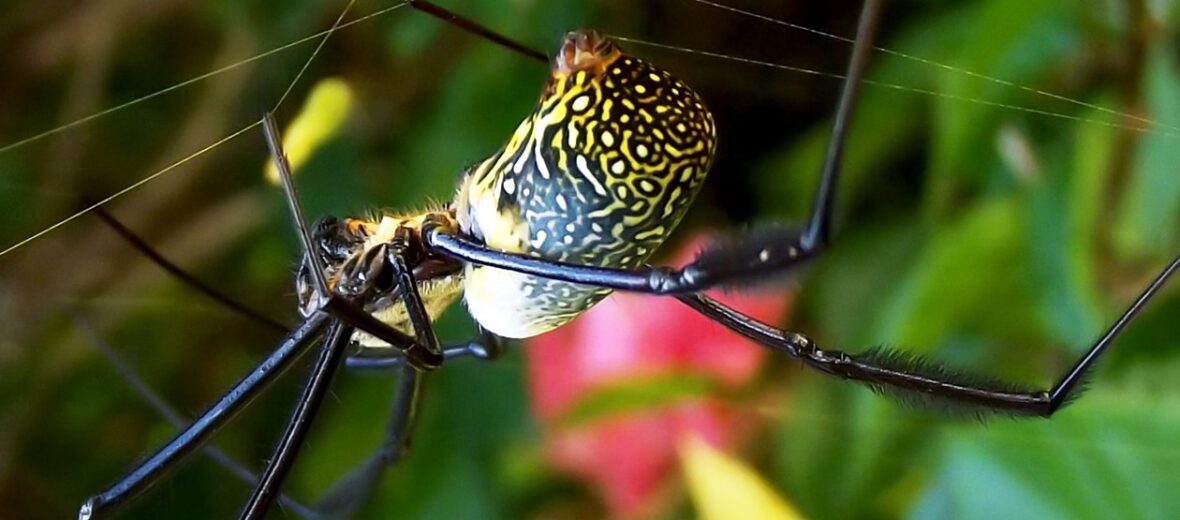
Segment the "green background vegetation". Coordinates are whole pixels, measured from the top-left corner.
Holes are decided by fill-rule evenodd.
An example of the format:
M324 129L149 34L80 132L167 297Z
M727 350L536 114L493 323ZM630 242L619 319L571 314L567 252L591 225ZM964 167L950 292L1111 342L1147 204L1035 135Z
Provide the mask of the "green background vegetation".
M889 4L881 41L886 47L1156 121L1162 126L1145 133L1120 128L1137 121L888 55L875 55L871 78L945 96L866 86L851 142L835 247L798 282L798 308L782 322L849 351L887 343L1009 380L1043 384L1062 371L1180 248L1180 76L1175 29L1178 8L1170 0L910 0ZM1176 518L1180 508L1180 286L1174 283L1131 327L1096 375L1085 398L1051 421L996 420L985 425L909 411L855 386L824 378L778 359L758 385L777 396L765 431L746 451L786 498L811 518ZM67 313L75 308L164 396L189 417L200 412L268 351L277 336L203 299L140 257L92 217L84 217L0 260L0 509L7 518L62 518L174 433L114 373ZM339 74L356 88L359 104L346 127L299 176L310 215L357 213L379 207L412 208L449 197L460 169L496 149L537 99L545 68L405 8L334 35L278 115L289 119L314 79ZM0 8L0 144L9 143L321 30L332 24L341 1L203 1L11 2ZM588 490L545 467L525 394L522 355L515 349L497 364L458 362L431 377L413 450L363 509L364 517L431 518L593 517L600 515ZM313 47L303 45L0 155L0 247L5 247L77 210L80 197L103 197L247 124L273 105ZM838 81L652 48L631 46L696 85L717 114L722 143L716 167L683 230L728 228L766 219L802 219L808 208ZM279 193L260 179L265 150L260 134L252 131L108 206L111 212L188 270L272 316L294 321L291 280L296 248ZM442 3L532 46L551 50L564 32L582 26L677 45L833 72L843 70L847 44L721 12L687 0L507 1L450 0ZM286 490L309 503L378 443L393 386L388 377L349 373L340 378ZM198 457L133 505L129 518L218 518L233 516L249 489L205 458ZM297 392L299 367L217 438L217 444L255 468L263 462ZM856 2L726 1L843 36L853 34ZM440 336L456 341L472 329L459 307L440 323ZM354 11L366 14L390 4L365 0ZM1050 117L994 105L1011 105L1068 116Z

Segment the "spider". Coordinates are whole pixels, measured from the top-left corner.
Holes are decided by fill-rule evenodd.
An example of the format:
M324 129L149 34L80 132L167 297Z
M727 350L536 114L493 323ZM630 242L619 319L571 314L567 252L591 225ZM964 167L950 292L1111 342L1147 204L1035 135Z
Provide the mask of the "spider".
M662 211L665 216L616 229L609 210L598 224L550 219L542 238L532 218L571 204L580 180L558 189L540 181L548 173L590 170L604 176L613 173L614 162L594 163L601 150L582 151L589 158L584 169L576 159L551 158L533 138L543 123L527 120L506 148L467 173L453 206L405 218L323 220L312 229L305 225L287 174L288 199L305 252L297 281L304 323L271 359L287 361L321 332L329 337L297 414L312 414L348 344L397 353L379 360L356 359L354 365L392 366L402 373L403 397L397 412L408 426L422 371L434 369L448 357L495 355L495 336L524 337L563 324L603 297L609 289L670 295L737 331L822 371L866 383L876 389L896 388L901 398L928 404L943 402L978 413L1050 415L1066 402L1086 369L1177 266L1174 260L1084 358L1049 392L1026 390L949 372L929 361L882 350L854 356L820 346L805 336L753 322L699 294L702 289L716 285L748 283L767 272L789 270L819 254L828 241L842 145L869 47L876 2L868 1L832 138L832 144L810 219L800 231L772 228L730 238L703 252L698 262L680 270L650 268L643 264L683 214L712 160L712 123L687 86L642 61L621 53L607 40L590 33L575 33L555 59L560 66L539 105L593 114L602 107L595 101L578 102L585 82L609 76L617 64L623 77L643 78L632 70L638 66L654 83L638 85L646 90L660 91L659 85L673 85L645 106L640 98L629 98L637 106L674 107L694 114L686 118L699 134L685 139L700 152L687 161L694 174L669 180L673 186L642 187L634 156L620 167L634 192L647 192L651 200L672 199L638 208L639 215ZM458 349L441 349L431 330L431 319L462 290L476 320L492 334ZM304 429L290 429L246 510L245 516L263 515L300 443ZM192 451L206 430L183 436L144 465L153 470L175 454ZM574 242L596 232L602 236L586 245L619 248L607 255L577 252ZM281 164L277 131L269 124L268 141ZM119 501L119 494L107 495L90 504L97 508ZM519 296L519 302L501 306L492 297ZM396 431L388 444L397 449L407 433ZM119 493L135 489L137 482L123 481ZM240 400L226 399L225 407L239 406ZM552 197L539 195L544 188L556 190ZM666 163L655 162L656 170L667 171ZM631 86L623 94L644 94ZM615 195L603 185L604 197Z

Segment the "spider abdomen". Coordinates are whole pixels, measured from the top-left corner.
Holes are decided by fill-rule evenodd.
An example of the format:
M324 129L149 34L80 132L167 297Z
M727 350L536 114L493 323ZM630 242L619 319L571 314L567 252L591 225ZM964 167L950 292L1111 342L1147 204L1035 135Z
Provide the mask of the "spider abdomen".
M533 113L521 123L507 145L468 172L454 204L463 231L497 249L576 264L631 269L644 263L679 223L708 172L716 145L713 118L694 91L665 71L618 50L610 41L590 31L570 32L556 58L551 77ZM605 297L610 291L478 266L467 266L465 298L472 314L482 326L504 337L531 337L566 323Z

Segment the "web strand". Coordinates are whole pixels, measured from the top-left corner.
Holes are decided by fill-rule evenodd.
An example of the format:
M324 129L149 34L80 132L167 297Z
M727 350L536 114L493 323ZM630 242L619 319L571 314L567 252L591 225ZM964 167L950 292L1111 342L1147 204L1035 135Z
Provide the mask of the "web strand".
M256 121L213 143L183 158L132 184L92 204L30 236L12 245L0 252L1 257L73 221L98 207L108 203L174 170L190 160L195 158L258 127L262 122Z
M382 9L348 22L341 23L346 9L333 27L298 39L233 63L223 66L156 91L111 107L39 133L24 138L0 147L0 154L19 148L118 112L150 100L274 55L330 35L335 31L349 27L383 15L405 6L405 2L401 2L393 6ZM312 56L313 59L323 44L323 39ZM306 69L306 65L299 72L300 77ZM289 93L292 87L289 87L283 98ZM355 0L351 0L348 7L352 6ZM298 81L298 75L291 85Z
M1165 124L1137 115L1112 109L1095 104L991 76L948 64L880 46L874 46L873 49L879 52L919 63L928 66L963 75L1006 87L1016 89L1036 95L1072 104L1122 118L1131 119L1151 126L1165 129L1169 131L1168 135L1180 135L1180 127ZM697 3L744 16L850 44L854 43L853 39L734 7L721 4L711 0L689 0ZM879 84L883 86L897 86Z
M1137 132L1174 137L1180 137L1180 132L1166 132L1140 126L1093 119L1080 116L966 96L961 96L928 89L866 79L862 82L867 85L927 96L1015 111L1031 114ZM685 47L654 42L618 35L609 35L615 40L629 43L740 63L783 70L820 77L841 80L846 77L840 74L758 60ZM1118 111L1106 109L1105 112L1129 118L1133 117Z
M332 34L343 28L391 11L404 6L403 2L344 24L342 22L356 0L350 0L329 29L265 52L148 95L101 112L21 141L25 143L42 138L124 108L218 74L294 46L319 38L319 43L304 63L275 105L276 109L282 104L310 66ZM254 122L207 146L90 205L0 251L0 258L102 206L176 169L182 165L260 126L261 120ZM0 153L20 145L18 143L0 148Z
M349 0L331 27L327 30L323 31L323 35L316 47L289 84L286 89L275 104L271 112L277 112L278 108L283 104L328 41L329 37L341 28L341 24L347 14L355 4L355 0ZM404 2L391 8L390 10L406 5Z

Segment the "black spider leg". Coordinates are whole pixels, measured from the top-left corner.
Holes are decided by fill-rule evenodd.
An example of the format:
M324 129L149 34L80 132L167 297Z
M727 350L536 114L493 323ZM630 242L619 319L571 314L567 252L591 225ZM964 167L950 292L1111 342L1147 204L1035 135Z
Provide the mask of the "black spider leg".
M329 310L325 312L315 312L315 316L329 314L333 316L327 337L298 402L269 462L263 472L240 515L242 519L264 519L279 492L328 390L333 376L355 329L339 319L338 313ZM324 268L315 250L306 225L302 209L273 116L268 113L263 116L263 129L273 162L280 174L289 210L301 244L304 258L309 262L312 282L321 310L330 309L339 299L328 286ZM346 308L351 304L345 302L335 307Z
M320 336L330 321L326 314L320 313L310 317L286 337L273 352L203 414L162 448L105 491L88 499L79 510L79 519L83 520L113 513L158 481L186 457L196 451L228 421L234 417L248 403L265 389L299 357L305 352L312 342Z
M399 462L409 445L411 429L414 424L422 377L420 373L404 362L404 357L397 356L384 358L347 358L348 367L365 370L398 371L398 384L394 392L392 412L387 428L386 436L379 448L356 469L338 480L316 505L316 510L328 518L346 518L352 516L360 505L366 502L383 472ZM481 330L479 337L460 345L444 348L443 353L446 359L472 357L487 361L496 360L504 351L503 339L487 331Z
M443 7L426 0L407 0L407 4L417 10L421 11L472 34L526 57L544 63L548 63L549 59L545 53L527 46Z
M145 257L161 268L168 274L186 285L203 294L215 302L254 322L273 330L284 333L289 332L289 328L278 321L232 298L203 282L195 276L177 265L152 247L145 240L123 224L102 207L98 206L92 210L103 222Z
M326 518L347 518L353 516L359 507L365 503L372 494L382 474L401 459L409 445L413 427L416 423L416 415L421 396L423 374L407 364L402 364L397 367L399 374L393 397L392 413L386 428L386 434L380 446L360 465L338 480L322 497L316 504L315 509Z
M398 365L399 377L394 393L391 417L382 444L359 467L343 477L326 493L317 506L317 510L332 518L351 517L360 505L366 502L383 473L401 459L408 447L422 391L424 372L407 363ZM405 307L417 341L438 350L438 341L412 272L407 266L398 244L405 240L396 236L387 252L385 261L392 269L396 280L394 289L398 292Z
M1140 294L1124 312L1069 370L1048 390L1029 390L1002 383L954 373L914 356L879 349L859 354L849 354L836 350L823 350L807 337L769 326L700 294L675 296L681 301L711 319L775 351L787 354L820 371L842 378L866 383L875 390L884 392L893 389L906 391L898 397L917 405L936 405L964 406L976 415L1001 411L1018 415L1050 416L1078 395L1088 374L1100 357L1180 266L1178 255Z
M141 378L134 369L117 351L114 347L101 336L88 319L76 309L68 308L67 312L78 328L104 357L115 371L128 385L156 414L178 430L183 429L187 421L177 410L170 405ZM257 476L242 464L215 446L207 445L202 448L204 453L217 464L222 467L247 484L252 485L257 481ZM306 506L286 495L279 495L279 501L285 508L306 519L317 519L319 515Z
M487 331L481 329L480 334L466 342L443 347L442 352L445 360L471 357L482 360L495 360L503 353L504 347L503 339ZM346 367L350 369L384 371L398 368L404 365L404 358L396 355L385 357L350 357L345 360Z
M267 465L239 518L254 520L264 518L280 492L283 483L299 451L324 398L327 394L334 374L350 341L354 328L339 322L334 322L304 390L296 405L289 423L275 449L274 454Z
M783 269L787 264L780 266L765 264L753 269L723 271L703 269L695 262L678 269L663 267L642 267L632 270L581 265L550 260L492 249L457 233L443 222L428 218L423 225L424 242L431 251L475 264L503 269L550 279L626 291L660 295L673 295L699 292L741 277ZM802 261L797 248L792 255Z

